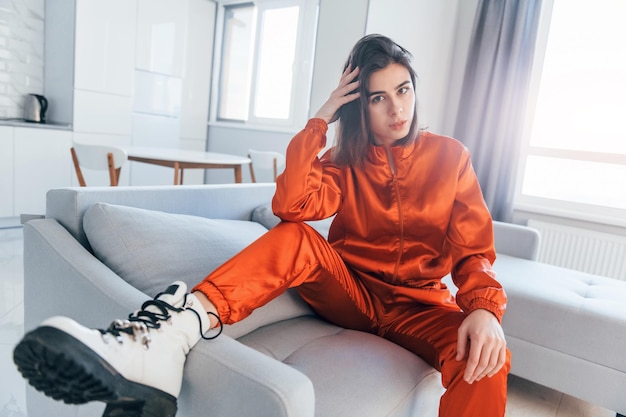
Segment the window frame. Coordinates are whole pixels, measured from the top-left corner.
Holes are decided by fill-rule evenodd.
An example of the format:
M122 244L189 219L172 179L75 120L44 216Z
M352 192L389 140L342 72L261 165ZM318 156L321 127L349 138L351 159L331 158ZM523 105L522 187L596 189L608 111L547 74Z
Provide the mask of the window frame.
M317 23L319 8L319 0L217 0L214 56L213 63L213 74L211 86L209 125L216 126L287 132L297 131L308 119L313 70L313 64ZM298 27L294 61L294 69L292 82L289 118L285 119L279 119L255 117L253 113L257 83L259 59L258 54L262 27L260 17L262 12L269 9L290 6L299 6ZM220 102L220 92L224 27L224 19L226 7L254 5L256 9L254 15L254 30L255 34L253 50L252 75L250 82L250 94L248 108L248 120L242 120L222 119L217 116Z
M521 148L515 194L514 207L515 211L540 214L615 226L626 227L626 210L607 206L596 205L529 195L522 193L526 163L528 158L535 156L621 165L626 165L626 155L602 152L582 151L567 149L532 146L530 142L535 114L534 110L538 97L545 55L547 48L550 24L554 2L556 0L543 0L542 7L536 42L535 55L531 71L528 103L524 121L523 142Z

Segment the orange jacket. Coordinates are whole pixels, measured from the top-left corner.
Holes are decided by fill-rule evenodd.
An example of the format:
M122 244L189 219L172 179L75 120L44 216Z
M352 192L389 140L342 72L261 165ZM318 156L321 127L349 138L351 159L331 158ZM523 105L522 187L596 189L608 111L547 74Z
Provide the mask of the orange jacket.
M277 180L277 187L273 202L274 213L285 221L319 220L336 214L330 229L328 240L349 267L375 292L388 293L390 287L394 296L385 301L391 302L402 294L408 294L421 303L438 305L453 301L441 278L450 273L457 288L456 303L466 313L478 308L490 310L500 321L506 307L506 296L491 267L495 257L492 222L472 166L469 153L463 145L454 139L421 131L419 139L405 146L370 146L366 162L359 168L338 166L332 162L329 151L317 158L326 144L327 123L320 119L311 119L303 130L292 139L286 153L286 168Z

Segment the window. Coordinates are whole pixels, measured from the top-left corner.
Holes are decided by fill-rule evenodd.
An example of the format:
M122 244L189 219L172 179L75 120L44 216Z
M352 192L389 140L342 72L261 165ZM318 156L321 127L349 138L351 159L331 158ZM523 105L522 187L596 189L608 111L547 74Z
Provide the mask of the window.
M626 225L626 125L623 121L626 111L626 28L623 23L626 18L626 2L611 0L553 0L551 15L546 23L547 31L537 39L545 40L545 54L537 60L534 82L537 87L535 100L529 100L535 107L529 109L528 139L518 187L517 208L594 221ZM538 54L542 45L538 42Z
M216 74L213 91L212 121L260 126L289 128L301 125L307 118L318 4L317 0L259 0L245 3L225 0L219 3L216 46L217 55L215 62Z

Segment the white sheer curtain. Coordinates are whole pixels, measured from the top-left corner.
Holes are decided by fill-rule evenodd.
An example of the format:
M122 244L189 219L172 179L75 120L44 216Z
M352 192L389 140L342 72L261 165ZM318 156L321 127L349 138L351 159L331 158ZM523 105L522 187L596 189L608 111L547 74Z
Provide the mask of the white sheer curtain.
M463 83L454 135L466 145L472 154L472 160L487 203L495 220L508 221L512 219L515 182L522 138L522 128L528 93L531 67L542 0L481 0L478 6Z

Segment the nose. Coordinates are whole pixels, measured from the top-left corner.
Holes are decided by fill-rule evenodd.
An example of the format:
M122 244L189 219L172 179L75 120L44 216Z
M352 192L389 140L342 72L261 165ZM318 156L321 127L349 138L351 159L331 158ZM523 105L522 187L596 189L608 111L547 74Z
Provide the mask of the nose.
M393 98L389 100L389 112L391 116L394 116L399 114L403 112L403 105L400 99L397 98Z

